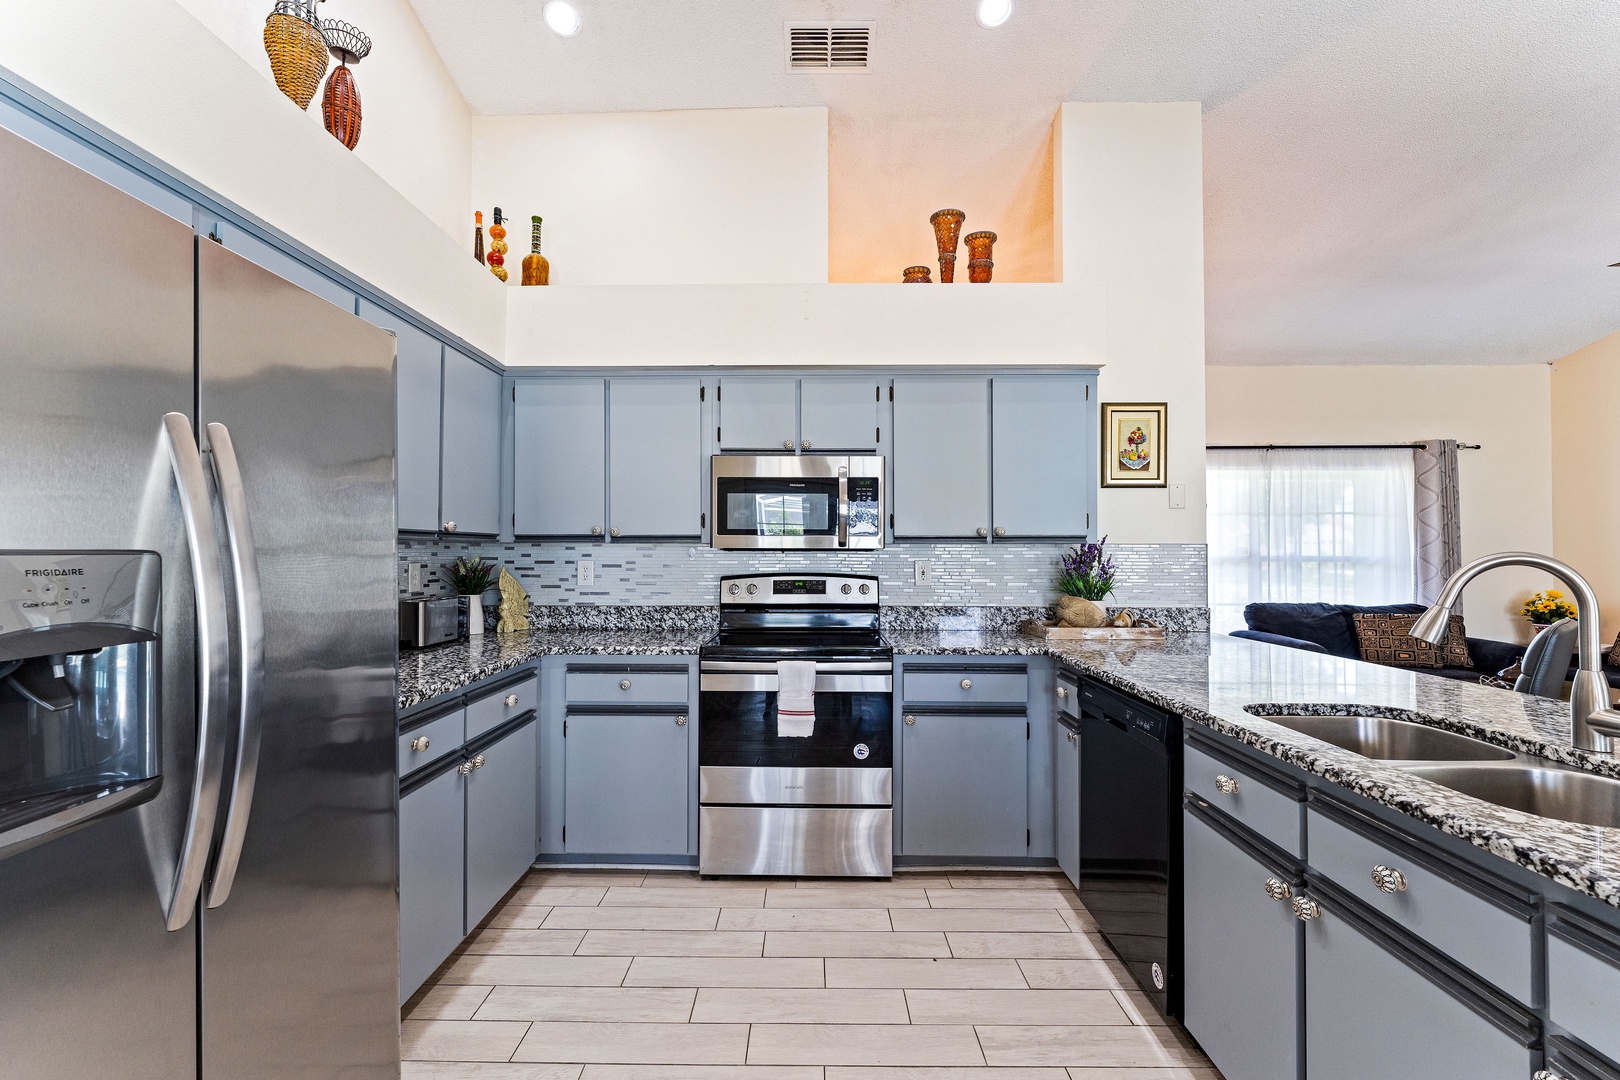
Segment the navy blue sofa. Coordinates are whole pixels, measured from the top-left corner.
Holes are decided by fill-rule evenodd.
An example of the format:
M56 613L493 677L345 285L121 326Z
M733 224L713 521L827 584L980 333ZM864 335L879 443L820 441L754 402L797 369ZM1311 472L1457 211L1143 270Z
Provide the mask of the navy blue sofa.
M1254 603L1246 606L1244 616L1248 629L1231 632L1233 636L1353 659L1360 659L1352 615L1357 612L1379 614L1420 614L1427 608L1420 604L1399 604L1379 606L1360 606L1319 603ZM1448 667L1419 669L1427 673L1460 680L1477 681L1481 675L1493 675L1513 665L1524 653L1526 646L1487 639L1467 637L1472 668ZM1620 685L1620 672L1609 671L1611 685Z

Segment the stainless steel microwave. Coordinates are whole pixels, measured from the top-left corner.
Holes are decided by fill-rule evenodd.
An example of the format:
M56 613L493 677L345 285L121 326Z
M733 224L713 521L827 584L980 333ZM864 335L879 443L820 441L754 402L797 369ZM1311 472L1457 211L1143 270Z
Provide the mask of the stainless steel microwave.
M712 547L722 549L790 550L872 550L884 547L884 460L880 455L720 456L712 457Z

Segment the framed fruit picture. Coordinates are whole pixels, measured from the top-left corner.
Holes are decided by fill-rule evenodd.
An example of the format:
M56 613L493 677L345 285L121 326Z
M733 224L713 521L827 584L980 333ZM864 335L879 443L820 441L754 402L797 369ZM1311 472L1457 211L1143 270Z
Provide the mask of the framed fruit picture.
M1102 487L1167 487L1165 454L1166 403L1105 403L1101 403L1102 455Z

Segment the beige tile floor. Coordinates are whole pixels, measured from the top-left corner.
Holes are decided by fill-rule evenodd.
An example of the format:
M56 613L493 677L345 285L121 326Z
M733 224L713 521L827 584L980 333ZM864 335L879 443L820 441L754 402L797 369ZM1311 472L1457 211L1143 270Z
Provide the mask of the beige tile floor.
M489 921L407 1006L402 1027L403 1080L1220 1080L1215 1070L1178 1026L1164 1022L1131 983L1077 897L1060 874L1006 872L901 872L890 882L754 879L703 881L690 872L533 871Z

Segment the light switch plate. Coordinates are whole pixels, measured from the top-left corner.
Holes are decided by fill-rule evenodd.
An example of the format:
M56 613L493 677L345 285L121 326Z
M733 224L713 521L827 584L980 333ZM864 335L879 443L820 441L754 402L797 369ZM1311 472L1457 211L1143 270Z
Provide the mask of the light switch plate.
M425 564L413 561L407 563L407 578L406 589L409 594L414 595L423 591L423 579Z
M1169 493L1169 509L1185 509L1187 505L1187 493L1185 484L1170 484L1168 489Z
M594 560L590 558L582 558L577 561L577 584L582 587L594 585L595 573Z
M918 585L930 584L932 579L931 564L925 560L914 560L914 583Z

